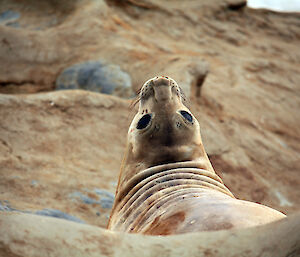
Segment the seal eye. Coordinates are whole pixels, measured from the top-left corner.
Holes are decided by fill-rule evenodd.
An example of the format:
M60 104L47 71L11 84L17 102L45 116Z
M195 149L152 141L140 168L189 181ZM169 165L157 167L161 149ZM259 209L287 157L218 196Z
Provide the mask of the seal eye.
M187 121L192 122L193 120L193 118L190 113L187 112L183 110L181 110L180 113Z
M142 129L146 128L149 123L151 120L151 116L150 114L146 114L138 121L137 126L136 128L138 129Z

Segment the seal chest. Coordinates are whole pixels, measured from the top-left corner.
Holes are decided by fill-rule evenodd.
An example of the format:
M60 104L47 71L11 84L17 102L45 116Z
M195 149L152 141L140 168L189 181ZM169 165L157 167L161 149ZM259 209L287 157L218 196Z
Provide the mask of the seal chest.
M199 123L184 103L181 90L175 81L168 77L156 77L147 81L141 89L139 97L139 109L130 126L127 140L127 144L116 193L116 197L109 221L108 228L113 230L154 235L164 235L247 227L267 223L285 217L282 213L262 205L236 199L223 182L215 173L202 144Z

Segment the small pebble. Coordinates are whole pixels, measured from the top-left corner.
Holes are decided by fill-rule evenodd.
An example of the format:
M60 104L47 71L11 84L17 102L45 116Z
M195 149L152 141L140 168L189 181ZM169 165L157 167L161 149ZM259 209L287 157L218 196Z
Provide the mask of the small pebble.
M57 78L56 83L56 90L80 89L107 94L111 94L127 98L133 96L133 92L131 86L132 83L130 75L121 69L118 65L114 64L110 64L103 60L99 60L95 61L89 61L76 64L65 69L61 73Z

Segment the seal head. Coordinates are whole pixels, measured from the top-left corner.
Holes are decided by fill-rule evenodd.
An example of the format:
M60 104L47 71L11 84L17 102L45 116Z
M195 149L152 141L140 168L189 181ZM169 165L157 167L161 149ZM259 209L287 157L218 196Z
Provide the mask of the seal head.
M121 174L121 180L128 180L135 173L150 167L162 164L187 161L197 161L203 164L202 168L213 171L212 167L207 156L202 143L199 123L184 103L183 93L175 81L168 77L156 77L145 82L140 92L139 105L139 109L132 122L129 129L127 151L123 164L123 170L126 166L127 174Z

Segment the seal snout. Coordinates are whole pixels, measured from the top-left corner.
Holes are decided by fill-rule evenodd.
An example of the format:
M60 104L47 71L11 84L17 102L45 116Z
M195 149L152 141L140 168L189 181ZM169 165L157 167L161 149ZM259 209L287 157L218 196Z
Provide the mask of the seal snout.
M168 77L161 76L163 77L156 77L152 80L153 84L154 87L161 86L168 86L170 85L170 81Z
M180 103L182 99L182 97L181 90L177 84L172 78L165 76L158 76L160 77L155 77L145 82L140 91L139 98L140 102L140 106L145 104L144 103L148 100L152 100L157 103L161 103L164 105L169 103L176 102L179 100Z
M167 77L161 76L163 77L156 77L152 79L152 86L154 93L154 97L158 102L167 101L167 102L173 99L173 95L172 88L171 83L172 85L172 80Z

